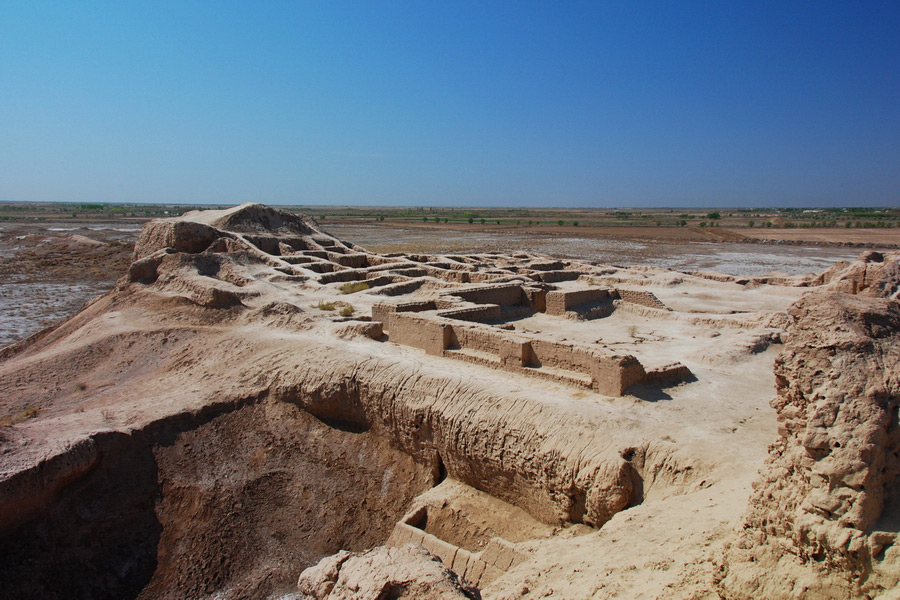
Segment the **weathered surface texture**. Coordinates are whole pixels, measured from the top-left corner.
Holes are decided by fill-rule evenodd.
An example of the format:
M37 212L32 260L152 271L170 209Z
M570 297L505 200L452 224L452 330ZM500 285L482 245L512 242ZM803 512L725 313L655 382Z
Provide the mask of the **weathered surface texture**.
M806 588L857 596L887 588L896 579L897 481L897 257L871 254L813 280L741 282L650 268L626 269L528 254L377 255L328 235L308 220L257 204L220 211L203 211L148 224L139 240L133 264L113 289L69 320L0 353L0 580L3 594L23 598L288 598L302 593L315 598L477 597L447 569L481 586L485 598L702 598L717 593L778 597L803 589L795 563L834 571ZM342 552L296 583L299 572L332 553L419 540L445 560L443 567L417 550L397 548L351 557ZM782 337L790 341L777 367L780 434L771 407L772 364ZM744 519L751 483L778 435L770 462ZM735 527L744 527L716 581L714 570ZM615 296L616 290L640 290L645 306ZM808 289L821 288L786 312Z
M830 287L858 294L822 291L804 297L792 307L788 342L775 367L778 394L773 403L779 418L779 437L771 448L769 460L754 490L744 528L724 565L723 588L728 596L747 598L786 598L807 595L818 597L859 597L893 589L900 581L900 549L896 544L900 517L900 428L897 421L900 402L900 303L889 298L897 292L897 255L875 261L869 256L830 275Z
M302 598L312 600L371 600L392 599L477 600L482 598L477 590L460 581L456 574L420 546L410 544L400 548L379 547L362 553L341 552L324 559L318 564L305 570L299 578L298 585Z

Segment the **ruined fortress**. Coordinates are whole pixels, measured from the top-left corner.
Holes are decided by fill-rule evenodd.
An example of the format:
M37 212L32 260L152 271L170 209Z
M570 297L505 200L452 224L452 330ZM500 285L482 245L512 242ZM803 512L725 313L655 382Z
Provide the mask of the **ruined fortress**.
M0 396L8 424L0 428L0 572L6 592L20 598L522 598L889 597L900 581L897 509L900 480L899 255L870 253L817 275L746 278L564 260L524 252L480 254L378 254L328 235L314 221L259 205L247 205L224 211L205 211L146 224L130 268L110 293L89 303L77 316L0 351Z

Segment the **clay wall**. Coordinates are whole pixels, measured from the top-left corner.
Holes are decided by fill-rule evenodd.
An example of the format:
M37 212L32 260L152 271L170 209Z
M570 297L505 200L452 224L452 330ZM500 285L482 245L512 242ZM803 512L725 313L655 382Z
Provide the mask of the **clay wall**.
M651 292L634 290L620 289L616 290L621 299L628 302L653 308L657 308L667 310L671 310L663 303Z
M485 320L498 320L501 315L501 307L495 304L446 310L438 314L415 315L414 311L432 310L450 301L444 298L434 302L416 302L399 305L380 303L373 306L373 319L382 322L394 342L423 349L430 354L496 364L507 370L545 377L588 387L600 393L615 396L622 395L632 385L647 380L648 376L640 362L632 356L607 355L595 349L579 345L525 337L506 331L476 323ZM609 297L608 290L591 289L574 292L549 293L555 307L565 307L567 302L575 304ZM682 371L673 367L653 374L655 380L671 379L683 375Z
M376 273L369 273L366 277L365 283L371 288L373 288L388 285L394 283L402 278L391 276L393 275L379 275Z
M578 271L570 271L560 270L558 271L550 271L538 273L531 275L533 279L547 283L551 283L563 281L571 281L577 279L585 273Z
M546 312L546 302L547 290L537 287L523 287L523 291L531 308L536 312Z
M363 268L369 266L367 254L356 253L350 254L336 252L333 250L327 253L328 259L340 265L352 268Z
M375 260L374 261L371 254L368 261L371 266L367 270L371 272L390 270L393 271L401 269L418 268L419 264L409 261L399 261L395 260L391 262L386 262Z
M516 284L493 286L487 286L465 290L454 290L451 294L465 300L477 304L517 305L527 301L527 300L520 285Z
M610 298L609 290L598 288L590 288L586 289L571 291L553 291L547 292L546 299L546 313L550 315L563 316L571 307L590 302L598 302Z
M442 280L454 283L470 283L470 273L466 271L460 271L448 269L435 268L427 265L423 268L427 269L429 275Z
M395 312L390 315L388 323L391 341L397 343L422 349L433 355L442 356L446 347L450 344L452 329L449 324L431 317L420 316L414 313L406 312Z
M451 309L440 312L439 316L456 320L485 323L499 321L501 318L501 307L496 304L487 304L477 306Z
M343 282L359 281L364 279L366 275L365 270L347 269L324 274L318 278L321 284L328 284L338 282L345 283Z
M401 547L409 542L420 545L433 554L439 557L443 563L470 584L479 585L486 585L501 575L515 563L521 562L526 558L513 550L514 554L500 552L496 554L492 552L488 558L507 566L502 568L496 564L488 563L480 558L480 553L476 554L447 542L433 535L415 527L402 522L397 524L387 542L388 546Z
M663 384L681 381L690 381L695 377L688 367L680 363L676 362L651 370L646 373L646 380Z
M392 314L400 312L418 312L435 309L434 302L428 301L415 301L413 302L398 303L396 304L392 303L380 302L373 305L372 310L372 317L373 321L381 321L385 329L389 329L389 321Z
M564 264L559 261L545 261L543 262L533 262L528 265L527 264L527 268L538 271L555 271L564 269Z
M591 375L591 388L600 393L617 396L623 394L629 386L644 380L646 375L639 361L631 356L611 356L602 354L592 349L575 345L536 339L530 342L531 352L528 364L535 367L543 366Z
M500 350L502 342L504 338L504 332L491 327L483 327L459 325L453 325L450 337L450 342L449 347L467 350L474 350L480 352L484 352L500 356Z
M624 394L629 387L642 382L646 380L646 373L640 362L631 355L603 357L592 365L591 373L592 377L592 388L600 393L616 396Z

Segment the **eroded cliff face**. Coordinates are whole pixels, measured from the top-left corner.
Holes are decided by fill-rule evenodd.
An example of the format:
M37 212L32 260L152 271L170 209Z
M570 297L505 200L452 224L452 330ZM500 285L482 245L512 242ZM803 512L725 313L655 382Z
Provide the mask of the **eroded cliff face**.
M900 305L896 300L898 280L898 256L864 255L859 262L829 272L829 288L843 291L822 290L804 297L789 310L792 320L785 349L774 365L778 392L772 404L778 413L779 437L770 449L770 457L757 482L743 529L724 565L723 589L729 596L783 598L805 595L820 597L870 597L896 587L900 581L900 549L895 545L900 522L900 430L897 411L900 404Z
M883 526L896 490L896 311L895 257L872 256L819 279L771 282L713 278L648 268L631 270L530 255L377 255L328 235L309 220L257 205L149 223L136 246L135 261L115 289L67 322L5 351L0 367L0 408L11 418L36 408L38 417L0 428L0 556L0 577L23 597L63 598L73 589L92 597L277 597L286 593L339 598L344 585L412 596L431 592L473 597L476 582L484 597L603 596L636 597L715 593L712 571L730 529L740 521L751 481L776 433L767 386L784 323L795 322L777 371L780 441L733 555L736 565L775 540L795 540L795 557L852 573L873 564L895 565ZM631 369L619 387L598 387L596 365L612 356ZM394 548L352 558L344 552L410 541L423 544L445 563ZM838 294L811 296L785 311L812 284L824 289L881 290L872 298ZM432 353L402 340L427 336L431 330L447 334ZM417 311L421 336L400 336L401 315ZM728 570L719 589L744 594L739 570ZM403 584L410 572L434 579L432 589ZM767 516L773 505L795 506L785 517ZM300 572L324 559L300 587L295 587Z

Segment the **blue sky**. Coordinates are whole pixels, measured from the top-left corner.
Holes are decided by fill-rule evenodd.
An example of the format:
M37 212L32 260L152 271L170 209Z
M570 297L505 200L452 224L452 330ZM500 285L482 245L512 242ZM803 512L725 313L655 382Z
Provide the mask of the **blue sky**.
M900 198L900 2L597 2L390 2L25 2L0 2L0 200L39 201L400 205L645 207L650 206L899 206Z

